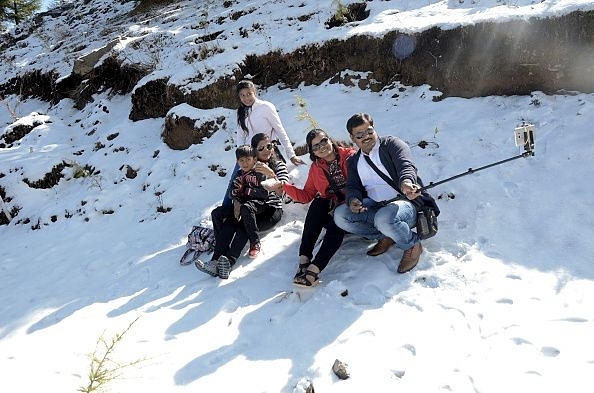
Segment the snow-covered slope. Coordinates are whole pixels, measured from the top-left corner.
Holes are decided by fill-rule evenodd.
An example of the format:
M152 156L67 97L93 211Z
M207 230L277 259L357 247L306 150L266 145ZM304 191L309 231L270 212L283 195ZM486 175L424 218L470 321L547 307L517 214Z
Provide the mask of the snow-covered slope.
M110 357L121 364L140 360L107 385L113 391L170 391L303 392L311 381L318 392L440 392L565 391L588 392L594 382L590 333L594 327L593 228L591 171L594 155L590 129L594 119L594 94L549 95L534 91L530 96L432 99L437 93L427 86L398 85L378 93L328 82L286 90L275 86L259 92L263 98L274 102L293 142L303 143L309 123L300 119L304 109L334 138L347 139L345 122L355 111L372 113L379 135L398 135L410 144L424 181L435 181L518 154L512 130L524 121L536 125L536 156L500 165L433 188L442 210L439 235L424 243L425 250L418 268L401 276L394 271L402 252L394 248L375 259L364 254L372 243L350 235L321 277L322 285L309 291L292 287L306 206L288 203L281 223L263 237L263 253L256 259L241 258L228 281L214 279L178 262L185 249L185 238L193 224L209 224L209 211L220 202L228 180L218 175L235 164L228 133L233 130L234 111L223 107L208 112L211 117L225 116L226 127L202 144L183 151L170 150L161 139L163 119L129 121L130 95L95 94L93 102L79 112L67 98L56 104L5 96L0 107L0 122L4 131L18 124L44 123L0 152L0 182L9 206L21 209L9 225L0 225L0 391L72 391L88 383L89 359L99 336L108 339L136 320ZM2 55L1 80L38 67L69 75L76 57L119 36L163 38L153 55L160 65L146 80L164 74L182 82L198 70L213 69L212 78L225 72L250 51L290 50L304 42L347 36L364 28L376 35L392 16L409 29L454 22L473 23L477 18L559 14L593 4L569 2L515 3L402 2L377 0L366 4L373 10L367 22L326 30L322 24L333 13L329 1L234 2L232 7L206 1L209 22L223 17L226 40L216 41L225 51L200 62L187 64L182 57L197 47L192 38L220 30L215 21L201 26L204 10L197 11L195 2L178 2L148 16L127 17L134 2L85 1L58 17L45 17L45 39L36 33ZM52 188L33 189L22 181L42 179L53 167L65 161L64 177ZM336 358L350 364L351 378L341 382L330 370ZM308 168L289 166L292 181L303 184ZM144 51L124 42L117 52L132 57ZM93 170L85 176L74 177L78 167ZM247 39L242 38L238 28L250 29ZM71 37L60 44L60 30ZM233 19L240 10L253 10ZM302 22L298 15L312 15Z

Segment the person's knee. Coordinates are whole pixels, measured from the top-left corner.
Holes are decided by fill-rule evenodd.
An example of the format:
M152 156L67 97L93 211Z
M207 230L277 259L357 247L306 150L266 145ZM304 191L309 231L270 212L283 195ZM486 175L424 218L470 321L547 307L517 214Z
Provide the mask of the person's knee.
M344 229L344 227L348 225L349 220L347 218L350 212L345 204L342 204L337 207L334 212L334 223L340 228Z
M266 231L271 229L279 223L282 218L283 214L283 209L276 209L272 211L269 210L265 212L256 215L256 220L259 232Z
M385 225L389 225L393 223L398 220L398 210L399 210L397 205L388 205L378 210L374 217L374 224L376 227Z
M389 226L389 220L387 220L386 216L378 212L374 217L373 225L377 228L379 229L387 226L388 224Z
M250 204L249 203L245 203L240 206L240 213L243 215L248 214L252 214L252 213L254 210Z
M222 206L216 206L211 212L211 217L216 217L220 215L221 214Z

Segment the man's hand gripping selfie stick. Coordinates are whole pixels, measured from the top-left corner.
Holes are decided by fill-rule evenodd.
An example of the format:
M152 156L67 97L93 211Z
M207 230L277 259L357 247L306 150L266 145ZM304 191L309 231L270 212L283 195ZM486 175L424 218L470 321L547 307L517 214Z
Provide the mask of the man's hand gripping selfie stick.
M524 152L516 156L490 164L474 169L470 167L467 171L440 181L432 182L427 185L422 187L421 190L426 190L466 175L501 164L520 158L525 157L534 156L535 136L534 138L535 130L534 125L524 124L522 126L515 128L514 133L516 146L524 148Z

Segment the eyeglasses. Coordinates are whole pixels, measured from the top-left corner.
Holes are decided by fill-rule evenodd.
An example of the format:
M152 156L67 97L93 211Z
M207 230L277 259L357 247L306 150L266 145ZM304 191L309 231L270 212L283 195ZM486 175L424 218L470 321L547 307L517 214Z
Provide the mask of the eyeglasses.
M315 144L312 145L312 151L315 152L319 150L324 146L326 146L329 142L329 138L325 137L321 139L319 143Z
M260 147L257 147L257 151L260 152L261 152L265 149L269 150L270 152L273 148L273 144L271 143L269 143Z
M360 140L361 138L362 140L365 136L373 134L375 130L374 129L373 127L368 127L367 130L355 133L352 134L353 137Z

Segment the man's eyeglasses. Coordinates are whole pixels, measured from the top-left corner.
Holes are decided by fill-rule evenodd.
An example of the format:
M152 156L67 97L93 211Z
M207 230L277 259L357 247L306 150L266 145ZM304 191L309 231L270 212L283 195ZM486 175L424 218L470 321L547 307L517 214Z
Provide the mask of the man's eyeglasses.
M329 138L325 137L321 139L319 143L315 144L312 145L312 151L315 152L319 150L323 147L327 145L329 142Z
M374 129L373 127L368 127L367 130L355 133L352 134L354 138L359 139L359 140L364 138L365 136L373 134L375 130Z
M272 143L268 143L268 144L257 147L257 151L260 152L261 152L265 149L266 149L270 151L274 148L272 147L274 147Z

